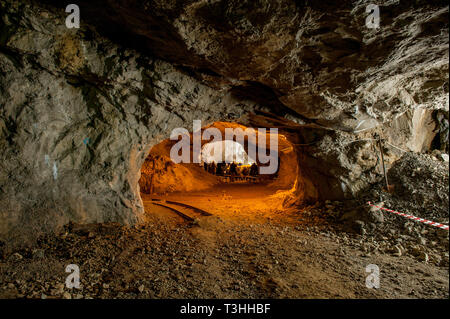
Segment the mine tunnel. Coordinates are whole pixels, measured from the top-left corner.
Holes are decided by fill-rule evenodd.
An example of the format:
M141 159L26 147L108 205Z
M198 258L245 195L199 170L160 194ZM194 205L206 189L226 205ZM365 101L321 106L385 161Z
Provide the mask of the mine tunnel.
M175 201L199 206L202 200L223 203L232 201L238 205L243 201L250 200L257 206L268 197L283 193L291 193L296 189L299 163L294 146L287 136L277 130L266 128L255 129L235 122L214 122L195 133L191 132L183 137L190 141L184 149L176 147L180 140L166 139L153 146L143 164L139 181L140 192L145 204L149 198L152 202ZM194 146L195 136L200 139L196 150ZM174 158L180 156L181 152L187 152L184 159Z
M0 0L0 298L188 298L262 299L283 298L449 298L449 71L448 0L382 1L377 5L368 1L230 0L145 0L80 0L71 4L54 0ZM374 264L381 270L381 289L369 289L363 274ZM80 266L82 290L65 287L67 272L74 265Z

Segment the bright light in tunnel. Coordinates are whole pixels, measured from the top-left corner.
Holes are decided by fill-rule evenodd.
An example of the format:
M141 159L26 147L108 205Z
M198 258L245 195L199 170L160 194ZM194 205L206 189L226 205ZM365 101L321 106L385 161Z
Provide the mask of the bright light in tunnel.
M208 143L203 146L200 157L201 162L205 162L210 163L214 161L215 163L224 162L230 163L234 161L234 162L241 163L245 165L251 164L255 162L255 160L248 156L244 148L241 144L230 140L221 141Z

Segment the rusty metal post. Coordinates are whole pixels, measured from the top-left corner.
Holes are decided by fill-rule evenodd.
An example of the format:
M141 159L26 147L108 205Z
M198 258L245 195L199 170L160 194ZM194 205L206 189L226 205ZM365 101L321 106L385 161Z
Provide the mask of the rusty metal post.
M378 143L379 147L381 156L381 160L382 164L383 172L385 178L386 188L386 189L389 193L391 190L388 180L388 178L386 172L385 164L384 159L384 155L383 150L382 141L379 135L376 136Z

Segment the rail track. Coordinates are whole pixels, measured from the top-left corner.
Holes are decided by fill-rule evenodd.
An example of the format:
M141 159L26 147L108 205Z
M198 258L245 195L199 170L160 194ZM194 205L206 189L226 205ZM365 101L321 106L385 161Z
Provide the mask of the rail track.
M189 222L193 222L200 217L212 216L212 214L204 210L194 206L184 203L175 201L156 199L151 199L150 202L155 205L166 208L175 213L184 219Z

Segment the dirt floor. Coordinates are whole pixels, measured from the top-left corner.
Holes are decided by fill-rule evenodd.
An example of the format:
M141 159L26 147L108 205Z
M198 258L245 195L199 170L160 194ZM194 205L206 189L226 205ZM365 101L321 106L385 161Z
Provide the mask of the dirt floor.
M283 211L274 207L280 206L280 196L273 196L276 190L260 185L223 185L207 191L186 193L175 193L165 196L142 195L146 211L146 222L132 228L114 224L70 225L63 234L42 238L37 247L6 254L0 262L0 298L274 298L449 298L448 232L442 236L447 239L447 248L436 251L448 262L438 262L392 251L389 245L382 249L372 249L376 242L391 242L395 236L380 238L367 232L354 231L346 222L337 222L354 202L327 202L308 207ZM190 223L169 209L156 204L167 204L164 200L183 202L210 212L213 216L204 216L190 212L194 219ZM81 289L69 289L64 286L66 276L65 269L68 264L76 264L80 267ZM378 265L380 272L380 288L366 288L366 267L370 264Z

